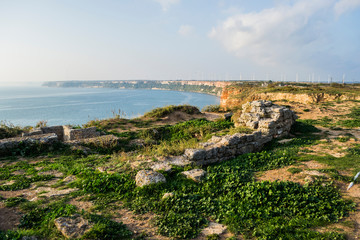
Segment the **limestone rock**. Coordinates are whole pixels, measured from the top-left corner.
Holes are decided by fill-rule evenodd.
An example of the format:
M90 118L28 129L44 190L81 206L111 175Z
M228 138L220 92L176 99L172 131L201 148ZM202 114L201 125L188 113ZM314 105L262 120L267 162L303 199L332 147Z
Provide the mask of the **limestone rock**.
M159 162L154 164L151 167L152 170L157 171L161 170L166 172L170 172L172 169L171 163L170 165L168 162Z
M202 234L204 234L206 236L215 234L219 235L223 234L226 230L227 229L226 226L223 225L218 223L212 222L210 222L208 226L202 230Z
M162 174L152 170L142 170L137 173L135 178L136 184L137 186L141 187L152 184L162 182L166 182L166 180L164 176Z
M205 150L203 149L186 149L184 154L188 159L192 161L203 160L206 154Z
M81 238L87 231L91 229L91 226L87 220L83 218L79 215L75 215L71 217L61 217L54 220L55 224L57 228L66 238L71 239Z
M271 101L266 101L261 100L242 104L242 113L239 118L235 120L235 126L244 126L248 127L252 129L257 129L264 133L265 133L274 137L283 137L289 134L291 126L295 121L297 117L291 110L281 106L273 104Z
M163 199L170 198L168 197L173 197L174 195L174 193L172 192L168 192L170 193L165 193L162 198Z
M201 169L193 169L191 170L182 172L182 174L186 176L188 178L193 180L197 182L199 182L205 177L206 173L207 172Z

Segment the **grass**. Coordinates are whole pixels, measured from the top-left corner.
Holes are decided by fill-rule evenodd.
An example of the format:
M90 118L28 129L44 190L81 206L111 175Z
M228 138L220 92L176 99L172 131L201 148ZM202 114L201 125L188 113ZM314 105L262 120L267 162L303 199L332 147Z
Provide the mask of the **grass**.
M287 171L293 174L299 173L303 171L302 170L301 168L297 168L293 167L294 168L289 168Z
M158 108L156 108L152 110L149 112L145 113L143 117L146 118L161 118L167 115L176 111L179 111L190 114L195 114L200 113L199 109L193 106L187 105L179 105L177 106L173 105L169 105L169 106Z
M241 155L229 161L201 167L207 172L205 179L198 183L184 177L182 171L193 169L196 166L174 167L171 172L163 172L167 182L143 187L136 187L135 180L136 170L130 167L131 160L140 154L146 154L151 158L162 155L181 154L185 148L192 147L216 134L223 134L239 132L246 133L250 130L243 128L234 128L232 122L221 120L213 122L205 119L197 119L181 123L121 133L125 144L134 139L144 139L145 148L131 149L119 149L110 148L105 144L99 147L109 151L85 156L71 152L47 153L50 155L41 157L38 162L30 163L34 159L25 154L25 159L21 161L5 160L5 164L0 169L0 180L15 181L12 185L0 185L1 190L6 191L29 188L29 184L54 179L53 175L40 175L39 172L54 170L63 173L63 178L72 175L77 179L69 185L61 181L53 187L75 187L79 190L67 196L54 199L44 199L34 202L25 201L21 198L1 199L10 206L18 206L24 213L17 231L0 232L0 239L20 239L24 236L36 236L42 239L63 239L53 224L57 217L78 214L87 219L94 225L93 229L85 235L83 239L126 239L134 236L123 224L112 221L113 211L125 207L139 214L150 212L157 215L154 224L160 234L171 238L188 239L198 236L202 228L206 226L210 220L226 225L231 232L249 239L344 239L344 235L333 232L318 233L314 228L341 221L355 208L353 203L343 199L333 183L321 178L312 183L303 186L297 183L274 181L257 181L254 177L256 173L292 165L299 161L314 160L328 164L334 168L321 170L341 181L350 181L336 170L351 169L355 172L360 164L360 151L357 145L349 149L346 157L338 158L300 154L301 149L316 144L319 137L312 134L320 131L308 121L297 121L291 130L296 136L292 141L281 144L273 140L260 152ZM91 210L81 211L69 202L75 197L81 197L83 201L90 201L95 205ZM97 169L103 166L111 166L114 173L101 172ZM175 193L172 197L162 199L164 193ZM289 168L290 173L297 173L302 169L296 168ZM24 175L15 175L14 171L24 171ZM215 235L208 239L218 239Z
M220 106L221 105L208 105L202 108L202 112L213 112L218 113L223 112Z

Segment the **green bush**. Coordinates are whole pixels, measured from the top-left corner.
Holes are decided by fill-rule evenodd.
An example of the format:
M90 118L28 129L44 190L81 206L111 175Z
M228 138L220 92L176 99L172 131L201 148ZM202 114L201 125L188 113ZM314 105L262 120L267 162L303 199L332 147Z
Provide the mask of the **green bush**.
M0 121L0 139L15 137L21 135L22 132L24 132L24 129L18 126L16 126L8 122L2 121Z
M204 106L202 110L202 112L214 112L219 113L217 112L222 112L221 109L220 105L206 105L208 106Z
M144 114L144 117L147 118L161 118L166 116L167 115L176 111L179 111L184 112L190 114L195 114L200 113L199 109L196 107L188 105L179 105L177 106L173 105L169 105L169 106L158 108L156 108Z

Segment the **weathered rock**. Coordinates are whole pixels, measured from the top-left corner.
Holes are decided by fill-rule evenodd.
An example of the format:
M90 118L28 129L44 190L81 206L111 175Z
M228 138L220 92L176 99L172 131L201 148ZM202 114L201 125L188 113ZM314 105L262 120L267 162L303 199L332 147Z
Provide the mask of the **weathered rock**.
M135 178L136 184L137 186L142 187L148 185L162 182L166 182L166 180L164 176L162 174L152 170L142 170L137 173Z
M193 180L197 182L199 182L205 177L206 173L207 172L201 169L193 169L191 170L182 172L182 174L186 176L188 178Z
M39 144L50 146L54 143L58 141L58 139L57 135L53 133L48 133L50 134L44 134L31 136L21 137L12 138L4 139L0 140L0 154L11 154L15 149L27 147L31 147L35 146Z
M86 232L90 230L92 226L91 226L87 220L83 218L79 215L75 215L71 217L61 217L54 220L55 225L60 232L67 238L70 239L74 239L81 238Z
M174 195L174 193L172 192L168 192L170 193L165 193L162 198L163 199L170 198L168 197L173 197Z
M203 149L186 149L184 154L188 159L192 161L203 160L205 158L206 154L205 150Z
M264 133L273 137L283 137L289 134L290 127L295 121L297 117L291 110L281 106L273 104L271 101L266 101L261 100L242 104L242 113L239 118L235 122L235 126L246 126L252 129L257 129Z
M226 226L223 225L218 223L212 222L210 222L208 226L202 230L202 234L204 234L206 236L215 234L219 235L223 234L226 230L227 229Z
M160 171L170 172L172 169L172 167L170 163L168 162L160 162L153 164L150 168L155 171L158 171L162 170Z

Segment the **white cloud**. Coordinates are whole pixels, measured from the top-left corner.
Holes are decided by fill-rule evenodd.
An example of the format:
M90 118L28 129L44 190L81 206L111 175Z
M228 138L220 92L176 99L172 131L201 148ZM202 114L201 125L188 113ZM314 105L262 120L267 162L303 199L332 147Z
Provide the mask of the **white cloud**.
M181 25L178 31L179 34L183 36L189 36L193 34L194 32L194 27L190 25Z
M327 24L321 21L324 14L326 16L328 10L333 8L335 0L299 0L293 5L280 5L276 7L262 10L263 11L236 15L228 18L210 32L209 36L220 41L225 47L229 51L240 57L245 57L263 65L276 65L278 62L283 64L287 61L298 61L303 53L304 47L318 41L324 30L322 24Z
M337 2L334 7L334 10L337 16L339 16L346 12L350 10L352 10L358 7L360 7L360 0L341 0Z
M170 7L172 5L176 4L180 2L180 0L153 0L159 3L162 7L163 11L167 11Z

